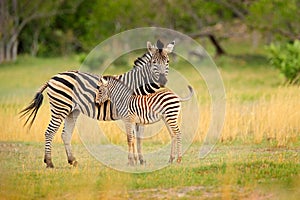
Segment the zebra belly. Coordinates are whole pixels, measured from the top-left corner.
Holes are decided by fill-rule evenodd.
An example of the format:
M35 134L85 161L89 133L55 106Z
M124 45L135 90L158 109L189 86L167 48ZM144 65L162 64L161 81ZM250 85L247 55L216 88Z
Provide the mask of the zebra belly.
M110 101L107 101L100 105L97 105L93 102L90 103L91 105L89 112L85 112L88 110L82 109L81 110L82 114L83 114L91 118L95 119L99 121L112 121L120 119L120 118L116 112L115 108L113 106Z
M160 115L152 112L147 112L149 113L143 113L143 115L138 115L134 114L134 122L138 124L150 124L155 123L159 121L160 121L161 117Z

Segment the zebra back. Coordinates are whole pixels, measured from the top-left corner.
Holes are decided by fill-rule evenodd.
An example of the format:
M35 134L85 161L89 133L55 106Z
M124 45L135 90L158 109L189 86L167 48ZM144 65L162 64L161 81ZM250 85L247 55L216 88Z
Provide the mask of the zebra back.
M153 123L159 120L162 114L166 115L166 119L171 118L177 118L180 111L181 106L181 102L191 99L193 94L193 90L191 86L188 86L190 93L187 97L183 98L180 97L169 89L163 89L154 93L149 94L145 95L135 95L133 91L129 88L120 80L112 76L108 76L100 78L100 82L99 90L102 95L99 100L100 104L110 100L118 113L122 118L126 118L130 115L135 115L139 120L135 121L136 123L140 123L144 124Z
M52 115L56 117L58 120L62 120L74 110L77 109L82 113L90 117L95 119L107 121L119 119L119 117L113 104L108 100L99 105L95 103L95 98L98 91L99 77L98 75L86 73L78 71L66 71L58 74L54 76L45 84L48 89L47 91ZM161 85L160 80L161 74L166 77L168 73L168 64L169 60L167 53L171 50L167 48L162 50L153 45L147 43L148 52L135 60L133 69L128 72L116 77L122 81L137 94L147 94L152 93L159 89ZM36 106L32 106L23 112L25 116L28 114L30 119L30 112L34 109L36 109L35 115L37 111ZM173 48L174 43L170 44Z

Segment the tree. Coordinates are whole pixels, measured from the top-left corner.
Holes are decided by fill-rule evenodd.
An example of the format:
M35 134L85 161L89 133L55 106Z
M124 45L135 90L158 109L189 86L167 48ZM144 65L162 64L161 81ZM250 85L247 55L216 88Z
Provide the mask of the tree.
M218 34L214 27L220 23L227 21L233 20L234 15L232 10L227 8L227 4L221 4L219 0L211 1L204 1L206 0L194 1L191 0L187 1L180 1L178 0L177 5L173 8L176 10L180 9L184 9L186 14L185 19L189 19L189 24L188 22L190 32L189 35L193 38L204 37L208 38L211 43L215 49L215 55L218 56L226 54L226 53L219 40L223 36ZM180 7L176 6L181 3Z
M260 0L251 4L249 8L249 13L247 17L247 21L249 26L253 28L261 31L262 33L271 34L274 36L279 36L281 39L284 38L290 41L299 40L300 38L300 22L297 16L300 16L300 9L299 11L300 4L300 0L292 0L288 1L282 0Z
M1 0L0 3L0 63L12 61L15 61L17 57L17 53L19 38L19 36L24 27L34 20L46 18L50 18L67 12L72 13L80 1L75 1L73 8L69 9L58 9L60 4L64 2L63 0L44 1L42 0Z
M216 55L220 55L225 54L225 50L222 47L219 41L219 37L212 29L208 32L205 28L215 26L221 19L224 20L232 19L233 14L231 10L222 5L217 2L213 2L202 0L195 1L189 0L190 1L173 0L133 1L122 0L116 1L104 1L96 0L92 10L89 16L89 20L86 26L89 26L88 31L85 37L81 37L82 44L85 46L93 46L108 37L121 31L138 27L147 26L156 26L169 28L188 33L193 37L207 37L215 47L216 51Z

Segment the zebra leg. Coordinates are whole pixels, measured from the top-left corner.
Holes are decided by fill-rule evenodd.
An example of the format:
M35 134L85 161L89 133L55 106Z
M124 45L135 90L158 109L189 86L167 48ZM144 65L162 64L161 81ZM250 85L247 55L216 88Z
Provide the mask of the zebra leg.
M177 145L177 163L181 163L182 157L182 148L181 133L179 129L177 130L179 130L176 135Z
M178 123L170 125L170 129L172 130L172 152L171 154L173 161L175 157L175 148L177 143L177 163L180 163L182 159L182 148L181 137L181 133L177 124Z
M134 130L133 132L133 136L132 140L133 139L132 146L133 154L134 162L135 166L137 164L138 156L137 152L136 137Z
M175 158L176 141L177 139L177 151L178 157L177 162L180 163L182 158L182 153L181 136L179 128L177 124L177 121L175 121L171 119L164 119L164 121L167 127L171 137L171 151L170 156L169 163L172 163Z
M125 122L126 126L127 137L128 147L128 164L130 165L134 165L136 163L137 159L135 148L134 142L135 138L134 135L134 124L133 124L130 122Z
M175 148L177 143L177 163L180 163L182 159L182 148L181 137L181 133L177 124L177 122L175 125L171 125L170 128L172 131L172 147L170 159L172 158L172 162L175 158Z
M49 124L45 133L45 150L44 163L46 163L48 169L49 168L54 168L54 166L52 162L51 153L53 137L55 136L55 134L60 126L62 122L62 118L56 118L53 116L51 116L51 119Z
M171 151L169 161L169 163L173 163L173 161L175 158L175 150L176 138L174 134L171 134Z
M78 110L75 110L69 114L65 119L64 126L61 137L64 143L65 148L69 164L74 166L75 167L76 167L78 163L72 153L71 142L71 140L75 125L77 119L80 113Z
M143 157L142 150L141 142L143 133L144 131L144 126L143 126L136 124L135 130L136 130L137 146L138 158L140 162L141 165L146 164L146 162Z

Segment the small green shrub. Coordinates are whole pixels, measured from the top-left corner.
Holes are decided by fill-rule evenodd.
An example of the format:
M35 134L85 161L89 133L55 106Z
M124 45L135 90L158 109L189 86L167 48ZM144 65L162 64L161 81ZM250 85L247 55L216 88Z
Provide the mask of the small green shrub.
M281 74L283 74L286 79L287 83L294 84L299 84L300 82L300 40L296 40L292 43L287 43L283 45L278 45L272 44L267 48L271 55L270 58L270 62L275 68L279 69Z

